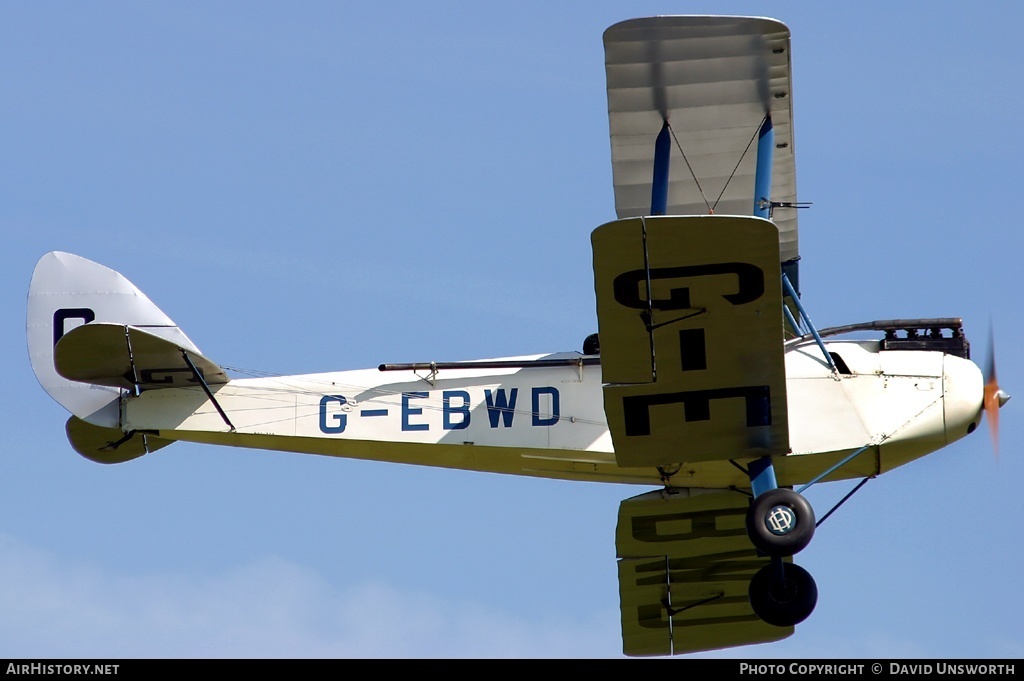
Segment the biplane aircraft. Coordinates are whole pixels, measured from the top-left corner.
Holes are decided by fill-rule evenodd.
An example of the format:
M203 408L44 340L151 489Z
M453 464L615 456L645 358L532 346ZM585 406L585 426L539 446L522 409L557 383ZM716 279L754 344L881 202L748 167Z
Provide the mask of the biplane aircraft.
M815 581L792 558L809 544L820 520L801 492L823 481L870 479L964 438L987 416L992 427L1008 395L970 359L970 348L959 318L887 320L816 330L800 299L790 31L778 20L745 17L669 16L623 21L604 32L616 218L591 233L598 331L585 339L583 351L463 362L387 363L373 369L278 377L234 378L202 353L178 326L122 275L79 256L52 251L34 269L28 299L27 333L32 366L43 388L72 414L65 429L73 449L95 462L118 464L182 441L571 480L628 483L654 488L621 503L616 531L623 651L632 656L679 654L783 639L812 613L818 596Z

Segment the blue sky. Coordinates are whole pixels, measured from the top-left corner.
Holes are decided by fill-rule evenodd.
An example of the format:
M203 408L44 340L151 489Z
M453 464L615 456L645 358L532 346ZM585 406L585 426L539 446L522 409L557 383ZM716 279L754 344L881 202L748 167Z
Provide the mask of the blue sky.
M7 439L0 461L0 657L619 657L621 651L613 534L618 502L645 488L538 480L179 443L126 465L100 466L78 457L65 442L63 410L38 388L24 348L25 296L34 262L50 249L72 251L121 271L177 322L208 356L226 366L285 373L354 369L390 362L466 359L578 349L596 326L588 234L613 216L601 33L618 20L667 12L772 15L792 28L798 199L815 204L800 215L803 299L818 327L894 317L962 316L977 359L984 359L990 321L996 330L1001 383L1011 393L1023 391L1019 305L1024 247L1019 209L1024 9L1017 3L798 3L530 2L513 3L40 2L0 4L0 201L3 351L6 378L0 420ZM799 561L819 582L819 608L786 642L713 654L737 657L1024 657L1023 591L1022 394L1002 409L1001 455L994 458L987 430L871 482L822 526ZM810 490L811 503L824 510L851 487L843 482Z

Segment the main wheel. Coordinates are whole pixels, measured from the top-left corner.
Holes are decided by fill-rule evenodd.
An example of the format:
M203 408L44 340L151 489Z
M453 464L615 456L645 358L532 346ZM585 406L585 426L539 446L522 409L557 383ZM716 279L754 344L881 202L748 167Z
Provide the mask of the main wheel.
M751 580L748 590L748 595L751 606L757 616L768 624L781 627L793 626L805 620L814 610L817 600L817 591L816 584L812 577L806 570L795 564L782 564L778 566L770 564L759 570ZM783 574L777 573L780 568Z
M758 550L771 557L786 557L794 555L807 546L813 537L815 526L815 517L809 502L799 494L791 490L783 488L775 488L756 497L748 510L746 518L746 528L751 541Z

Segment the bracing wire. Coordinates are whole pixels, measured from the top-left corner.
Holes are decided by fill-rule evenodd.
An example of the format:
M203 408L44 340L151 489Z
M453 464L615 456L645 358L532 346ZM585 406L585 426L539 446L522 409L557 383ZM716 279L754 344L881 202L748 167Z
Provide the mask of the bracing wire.
M749 150L767 116L765 116L754 129L754 132L745 148L743 152L739 157L733 169L722 188L720 193L713 204L709 202L697 176L672 126L667 121L666 123L674 141L693 179L710 214L713 214L728 187L735 176L738 169Z

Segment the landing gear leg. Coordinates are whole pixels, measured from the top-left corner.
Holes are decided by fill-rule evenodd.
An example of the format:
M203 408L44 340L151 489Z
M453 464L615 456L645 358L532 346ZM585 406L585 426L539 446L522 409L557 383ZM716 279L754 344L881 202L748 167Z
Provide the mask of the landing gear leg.
M749 472L755 498L747 512L746 521L747 533L755 547L766 555L773 557L785 557L794 555L807 546L813 537L815 526L813 509L803 496L791 490L778 487L770 458L766 457L751 464Z
M813 537L815 526L814 510L803 496L791 490L778 487L770 457L765 457L751 465L749 471L752 487L755 497L746 515L746 528L750 540L761 553L771 557L771 563L757 572L751 580L748 591L751 606L757 616L767 623L775 626L788 627L803 621L813 612L817 601L817 589L814 580L806 570L792 563L786 564L782 558L794 555L807 546Z

